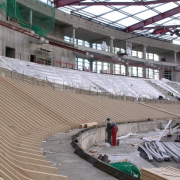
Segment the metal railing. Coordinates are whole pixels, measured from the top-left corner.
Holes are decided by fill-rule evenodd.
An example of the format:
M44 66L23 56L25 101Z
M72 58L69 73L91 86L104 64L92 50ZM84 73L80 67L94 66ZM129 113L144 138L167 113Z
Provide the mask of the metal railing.
M23 74L18 73L17 71L13 71L5 69L1 67L0 68L0 74L1 76L10 78L15 80L24 82L35 85L40 86L49 87L53 89L58 90L70 92L74 93L79 94L94 96L102 98L106 98L120 100L136 102L154 103L171 104L180 104L180 101L175 100L177 99L171 100L159 100L153 99L139 98L128 96L123 95L123 96L114 94L109 92L102 89L101 90L101 91L97 89L97 91L92 91L91 88L92 90L91 86L87 91L82 85L80 88L78 88L72 85L70 86L64 84L57 84L55 80L52 82L48 81L46 76L44 79L35 76L33 77Z

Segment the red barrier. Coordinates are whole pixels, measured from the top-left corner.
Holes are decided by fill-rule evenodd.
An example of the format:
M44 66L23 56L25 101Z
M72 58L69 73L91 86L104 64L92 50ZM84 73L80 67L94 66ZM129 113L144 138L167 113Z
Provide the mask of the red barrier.
M116 142L117 132L117 128L114 124L114 126L112 126L112 146L116 146Z

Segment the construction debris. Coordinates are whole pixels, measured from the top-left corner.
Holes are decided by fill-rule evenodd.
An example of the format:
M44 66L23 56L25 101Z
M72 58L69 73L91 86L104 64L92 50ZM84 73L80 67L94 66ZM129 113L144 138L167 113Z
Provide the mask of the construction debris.
M71 130L68 130L64 133L68 133L72 131Z
M98 122L93 122L89 123L84 123L79 125L80 130L82 128L87 128L94 127L98 126Z
M90 149L89 152L92 153L97 153L97 150Z
M148 158L149 160L153 160L153 158L160 162L163 161L169 161L172 157L176 162L180 162L180 143L176 142L145 142L144 145L139 145L139 150L141 153L140 155L144 158Z
M131 133L127 133L129 134L116 138L120 140L126 138L130 136L138 136L138 134L130 132Z
M108 143L103 142L103 143L98 144L98 147L110 147L112 146Z

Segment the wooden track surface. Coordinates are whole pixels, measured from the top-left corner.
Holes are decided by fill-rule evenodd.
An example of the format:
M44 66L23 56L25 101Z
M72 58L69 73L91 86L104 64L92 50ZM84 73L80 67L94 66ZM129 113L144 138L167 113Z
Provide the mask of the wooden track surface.
M108 116L115 122L127 122L145 120L149 118L161 119L176 118L178 117L132 102L122 101L77 94L54 90L50 88L25 83L7 78L0 77L0 122L1 133L0 156L1 172L0 176L5 180L28 180L32 179L45 180L67 180L68 178L57 174L57 169L53 167L50 167L51 163L46 161L41 150L41 144L43 140L52 135L72 128L79 127L80 124L89 122L97 122L100 124L104 124Z
M157 108L163 109L170 112L177 114L180 114L180 104L163 104L155 103L157 104L153 103L148 103L148 104L153 106Z

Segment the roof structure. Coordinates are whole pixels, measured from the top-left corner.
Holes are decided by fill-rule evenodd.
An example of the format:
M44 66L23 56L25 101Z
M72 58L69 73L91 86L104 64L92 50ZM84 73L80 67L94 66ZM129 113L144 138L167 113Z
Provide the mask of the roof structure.
M180 1L172 0L57 0L53 2L55 2L55 6L61 10L73 15L78 16L97 23L106 26L128 32L136 34L142 36L147 36L151 38L155 38L160 40L171 41L175 40L180 42L180 38L176 35L169 32L162 34L152 34L155 29L166 28L173 31L174 29L179 28L180 30Z

